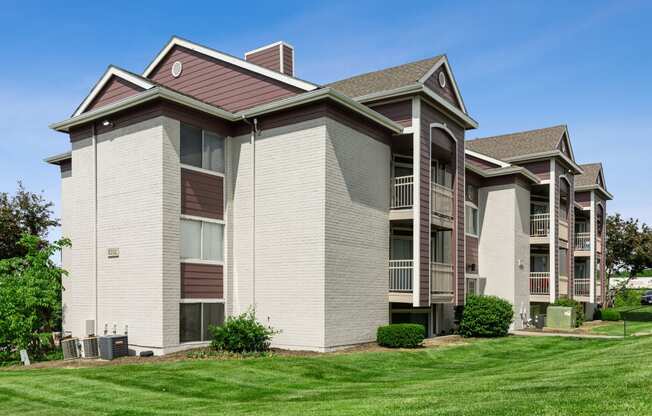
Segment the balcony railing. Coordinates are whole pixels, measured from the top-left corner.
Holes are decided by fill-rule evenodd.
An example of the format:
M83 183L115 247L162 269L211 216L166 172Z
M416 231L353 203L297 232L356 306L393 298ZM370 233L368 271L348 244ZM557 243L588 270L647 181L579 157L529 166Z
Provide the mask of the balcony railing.
M432 262L431 265L431 289L432 293L445 294L453 294L453 283L454 279L453 268L451 264Z
M447 218L453 218L453 193L452 189L434 182L431 185L432 212L436 215Z
M389 260L389 290L396 292L412 292L413 260Z
M579 232L575 234L575 250L585 251L589 251L591 249L590 240L590 233L588 232Z
M532 214L530 217L530 235L533 237L544 237L548 236L550 227L550 213L543 213L541 214Z
M591 280L589 279L575 279L573 280L574 284L574 295L577 296L589 296L590 294L590 286Z
M411 175L392 178L392 183L390 207L392 209L412 208L414 201L414 176ZM436 215L447 218L453 218L454 214L453 193L452 189L437 183L431 182L432 213Z
M411 175L392 178L391 201L390 208L394 209L409 208L413 206L413 191L414 177Z
M549 295L550 291L550 272L530 272L530 295Z

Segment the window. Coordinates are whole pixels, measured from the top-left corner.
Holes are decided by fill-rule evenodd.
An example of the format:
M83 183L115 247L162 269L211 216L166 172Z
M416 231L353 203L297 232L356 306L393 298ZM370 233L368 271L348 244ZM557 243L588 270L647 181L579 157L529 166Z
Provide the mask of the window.
M568 253L567 249L563 248L559 248L559 261L560 275L564 276L568 276Z
M431 235L431 261L436 263L451 264L451 240L452 232L449 230L442 230L440 231L433 231Z
M225 171L224 139L216 134L196 127L181 123L180 134L180 160L182 164L188 165L221 173Z
M479 227L478 208L472 205L467 204L465 208L465 226L466 234L477 236L479 235Z
M181 259L187 259L217 261L223 261L223 240L224 224L210 222L186 219L181 219Z
M412 260L413 256L413 246L411 237L393 236L391 240L391 260Z
M549 258L548 254L544 253L532 253L530 259L530 272L537 273L544 273L550 271L549 264Z
M473 202L471 203L477 204L478 202L478 190L474 185L466 183L466 201Z
M560 181L560 221L568 221L570 198L569 199L570 189L570 185L566 179L562 178Z
M180 342L188 342L207 341L211 339L210 326L216 326L224 324L224 304L220 303L180 303Z
M432 182L439 184L448 188L452 188L452 184L453 180L452 175L447 164L433 159L431 167L431 178Z

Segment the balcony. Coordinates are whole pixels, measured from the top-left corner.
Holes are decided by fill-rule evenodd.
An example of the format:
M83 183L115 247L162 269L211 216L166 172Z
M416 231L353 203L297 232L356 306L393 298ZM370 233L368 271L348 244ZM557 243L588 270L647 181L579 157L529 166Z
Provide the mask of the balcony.
M550 272L530 272L530 294L534 296L548 296L550 293Z
M439 295L452 295L454 278L453 266L450 264L431 262L431 293Z
M413 272L413 260L389 260L389 290L393 292L412 292Z
M550 213L542 213L540 214L532 214L530 217L530 236L539 238L548 236L550 228Z
M591 248L590 233L588 232L579 232L575 234L575 239L574 243L575 251L585 251L590 252Z
M431 182L431 206L434 222L446 228L450 228L452 224L452 219L454 215L453 193L452 189L434 182ZM394 177L391 184L391 194L390 209L395 210L403 210L407 211L413 207L414 201L414 175ZM390 219L407 219L412 218L411 214L406 216L395 213Z
M397 302L412 302L411 297L406 297L405 294L411 294L413 287L413 276L414 264L413 260L389 260L389 281L390 301ZM433 262L431 264L431 294L433 302L451 302L453 293L454 281L453 265L449 264Z
M584 278L580 279L573 279L574 285L574 296L585 297L590 297L590 289L591 279Z

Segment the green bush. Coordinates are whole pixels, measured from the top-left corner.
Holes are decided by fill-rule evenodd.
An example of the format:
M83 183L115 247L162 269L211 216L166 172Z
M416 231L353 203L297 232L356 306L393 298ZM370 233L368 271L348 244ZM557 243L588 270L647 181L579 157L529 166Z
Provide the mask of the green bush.
M254 310L250 310L236 317L228 317L224 325L220 326L212 326L211 329L213 336L211 347L219 351L225 351L235 353L247 353L267 351L270 345L272 336L277 333L273 328L265 326L257 321Z
M511 304L505 300L495 296L471 296L467 298L462 315L459 332L464 337L499 337L506 336L513 318L513 309Z
M378 344L384 346L392 348L414 348L421 345L425 337L425 329L423 325L419 324L409 324L392 324L379 327L377 331L377 340Z
M626 289L619 290L614 298L614 307L636 306L640 306L641 301L641 297L648 289Z
M619 311L611 308L606 308L601 311L601 319L604 321L619 321L621 320L621 316Z
M576 318L575 327L580 327L583 323L585 319L584 313L584 309L581 303L575 300L566 298L560 298L551 305L556 306L571 307L575 309Z

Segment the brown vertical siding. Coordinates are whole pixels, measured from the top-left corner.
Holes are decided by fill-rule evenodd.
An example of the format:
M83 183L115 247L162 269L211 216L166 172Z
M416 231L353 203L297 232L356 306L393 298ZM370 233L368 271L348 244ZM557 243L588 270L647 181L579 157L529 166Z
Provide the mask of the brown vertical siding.
M457 107L461 109L461 106L454 91L452 84L452 81L444 66L441 66L426 80L424 84L440 96L450 103ZM438 81L439 73L443 72L446 79L446 84L444 88L441 87Z
M181 298L186 299L223 299L223 266L219 265L191 264L189 263L181 263L180 267L181 273Z
M453 247L452 260L456 279L455 286L455 304L464 304L465 294L465 257L464 202L465 189L464 146L464 129L422 99L420 119L421 124L420 131L422 144L426 142L427 146L422 145L421 154L420 190L421 200L421 243L425 240L426 244L421 246L420 251L421 264L420 277L421 287L429 287L430 279L427 267L424 271L423 265L429 266L430 210L429 204L430 190L430 147L429 143L430 137L430 123L437 123L444 124L451 130L457 141L453 159L455 171L453 189L456 208L453 224ZM429 303L430 294L428 289L426 301L421 291L421 301Z
M174 46L149 76L152 80L173 89L229 111L234 112L298 94L304 91L297 88L273 79L179 46ZM183 63L183 72L177 79L171 75L171 66L176 60Z
M466 251L465 255L466 263L466 273L479 274L478 238L466 235Z
M283 63L283 73L294 77L294 49L284 44L282 45Z
M405 101L402 101L376 105L372 105L371 108L381 114L405 127L408 127L412 125L412 103L410 99Z
M539 178L539 179L544 180L550 179L550 160L543 160L541 161L533 162L518 164L527 169Z
M108 105L109 104L126 98L145 90L141 87L136 85L119 77L112 76L87 107L85 112Z
M246 60L253 63L281 73L280 61L281 53L281 45L277 44L266 48L256 52L245 55Z
M181 213L183 214L203 217L215 219L224 219L224 197L223 178L210 174L182 168L181 171Z

